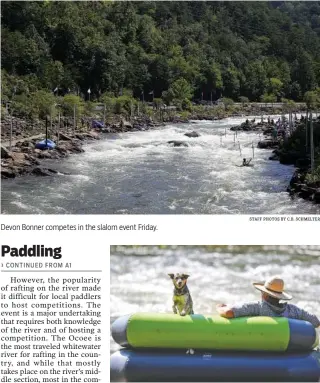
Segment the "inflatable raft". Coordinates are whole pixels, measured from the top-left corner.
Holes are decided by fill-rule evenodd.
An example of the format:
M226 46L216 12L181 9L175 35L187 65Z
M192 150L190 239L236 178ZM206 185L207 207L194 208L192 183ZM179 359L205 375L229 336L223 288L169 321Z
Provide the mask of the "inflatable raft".
M138 313L118 318L112 325L112 336L117 343L126 348L114 353L111 358L111 381L259 381L319 381L320 375L320 359L319 352L312 351L318 344L317 332L309 322L278 317L258 317L227 319L217 316L192 315L183 317L172 314L148 313ZM194 349L194 354L185 353L189 349Z
M35 148L43 150L48 149L53 149L57 146L56 145L53 141L49 139L46 139L41 141L37 143L36 142Z
M195 355L190 355L183 352L168 350L166 352L157 350L131 350L123 349L111 355L111 382L147 382L209 382L220 381L236 382L261 381L268 382L272 381L301 382L309 381L318 382L320 375L320 354L315 352L274 354L266 353L262 356L255 353L215 352L206 353L195 351Z
M184 317L173 314L147 313L138 313L119 318L112 324L112 335L115 341L123 347L144 348L165 348L174 349L189 348L215 350L268 351L280 352L296 350L312 350L318 343L317 332L309 322L278 317L257 317L228 319L218 316L206 317L202 315L189 315Z

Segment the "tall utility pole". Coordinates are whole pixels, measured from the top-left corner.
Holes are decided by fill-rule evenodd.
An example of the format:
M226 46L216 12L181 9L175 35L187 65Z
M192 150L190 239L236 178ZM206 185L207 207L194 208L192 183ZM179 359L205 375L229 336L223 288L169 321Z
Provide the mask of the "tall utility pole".
M290 136L292 134L291 119L291 113L289 110L289 128Z
M51 105L50 112L50 131L52 135L52 108L53 108Z
M76 124L76 106L74 103L74 119L73 130L73 134L75 134Z
M45 128L46 142L45 140L46 144L46 148L47 147L48 135L48 117L46 114Z
M13 125L12 116L12 109L10 112L10 150L11 152L12 142Z
M306 134L306 145L305 143L306 149L306 154L308 151L308 111L307 109L306 116L306 122L305 126Z
M59 142L59 130L61 127L60 128L61 120L60 109L59 107L58 116L58 122L57 137L57 145Z
M313 132L313 125L312 116L312 112L310 112L310 148L311 166L311 171L315 170L314 169L314 149Z

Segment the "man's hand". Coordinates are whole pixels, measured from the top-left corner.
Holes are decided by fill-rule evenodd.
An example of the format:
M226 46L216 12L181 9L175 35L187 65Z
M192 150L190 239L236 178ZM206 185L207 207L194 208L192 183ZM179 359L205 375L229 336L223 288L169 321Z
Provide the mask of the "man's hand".
M216 310L217 310L220 316L224 317L229 319L234 318L234 314L231 308L225 304L217 304L216 306Z

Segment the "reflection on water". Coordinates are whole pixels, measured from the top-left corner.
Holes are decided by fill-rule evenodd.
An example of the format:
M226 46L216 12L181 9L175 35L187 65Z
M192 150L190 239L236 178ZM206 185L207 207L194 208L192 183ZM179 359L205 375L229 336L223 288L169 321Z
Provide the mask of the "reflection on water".
M195 313L216 315L215 305L222 302L231 303L259 299L260 293L251 286L253 281L262 281L268 276L279 275L285 279L285 289L293 295L293 303L320 316L319 300L320 292L320 246L177 246L143 246L139 247L123 246L112 246L111 251L111 321L122 315L137 312L171 312L173 287L170 279L166 274L174 272L185 272L190 274L188 284L193 300ZM111 340L111 351L116 351L120 347Z
M169 125L152 131L125 133L117 135L106 135L104 139L87 145L85 153L72 156L62 161L48 162L48 166L70 175L61 175L53 177L26 177L2 181L2 212L9 214L247 214L263 213L272 214L304 213L315 214L320 213L319 207L301 199L291 200L286 190L294 170L292 166L281 165L276 161L268 161L272 150L252 149L262 137L255 133L241 132L236 137L229 128L244 121L246 118L231 118L218 121L202 121L192 124ZM188 143L189 147L171 147L166 143L171 140L182 140ZM242 157L253 158L254 167L238 167L242 162ZM183 135L194 129L202 135L197 138L190 138Z

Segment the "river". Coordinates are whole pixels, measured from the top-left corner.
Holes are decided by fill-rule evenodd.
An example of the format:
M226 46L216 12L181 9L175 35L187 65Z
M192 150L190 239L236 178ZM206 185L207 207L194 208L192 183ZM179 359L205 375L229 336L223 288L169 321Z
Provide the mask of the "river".
M252 149L252 143L255 148L260 138L258 134L242 132L236 137L229 128L244 121L246 117L212 121L199 121L188 124L169 125L155 130L109 135L105 139L85 145L86 152L60 161L48 161L47 165L69 175L41 178L33 176L23 177L11 180L2 180L2 201L1 212L7 214L267 214L320 214L320 208L301 199L292 200L286 190L294 170L293 166L285 166L276 161L268 160L272 150ZM171 147L166 142L171 140L182 140L188 143L189 147ZM243 157L251 158L254 154L253 167L239 167ZM183 135L194 129L202 135L197 138L188 138Z
M173 287L171 280L167 274L178 272L190 273L188 285L193 301L195 313L211 315L216 315L215 307L217 303L236 303L260 299L260 294L251 284L255 281L262 281L269 276L280 275L285 281L285 290L293 295L292 303L320 316L319 298L320 294L320 246L180 246L176 247L170 246L112 246L110 262L111 268L110 309L112 322L121 315L138 312L171 312ZM111 353L120 348L111 338Z

